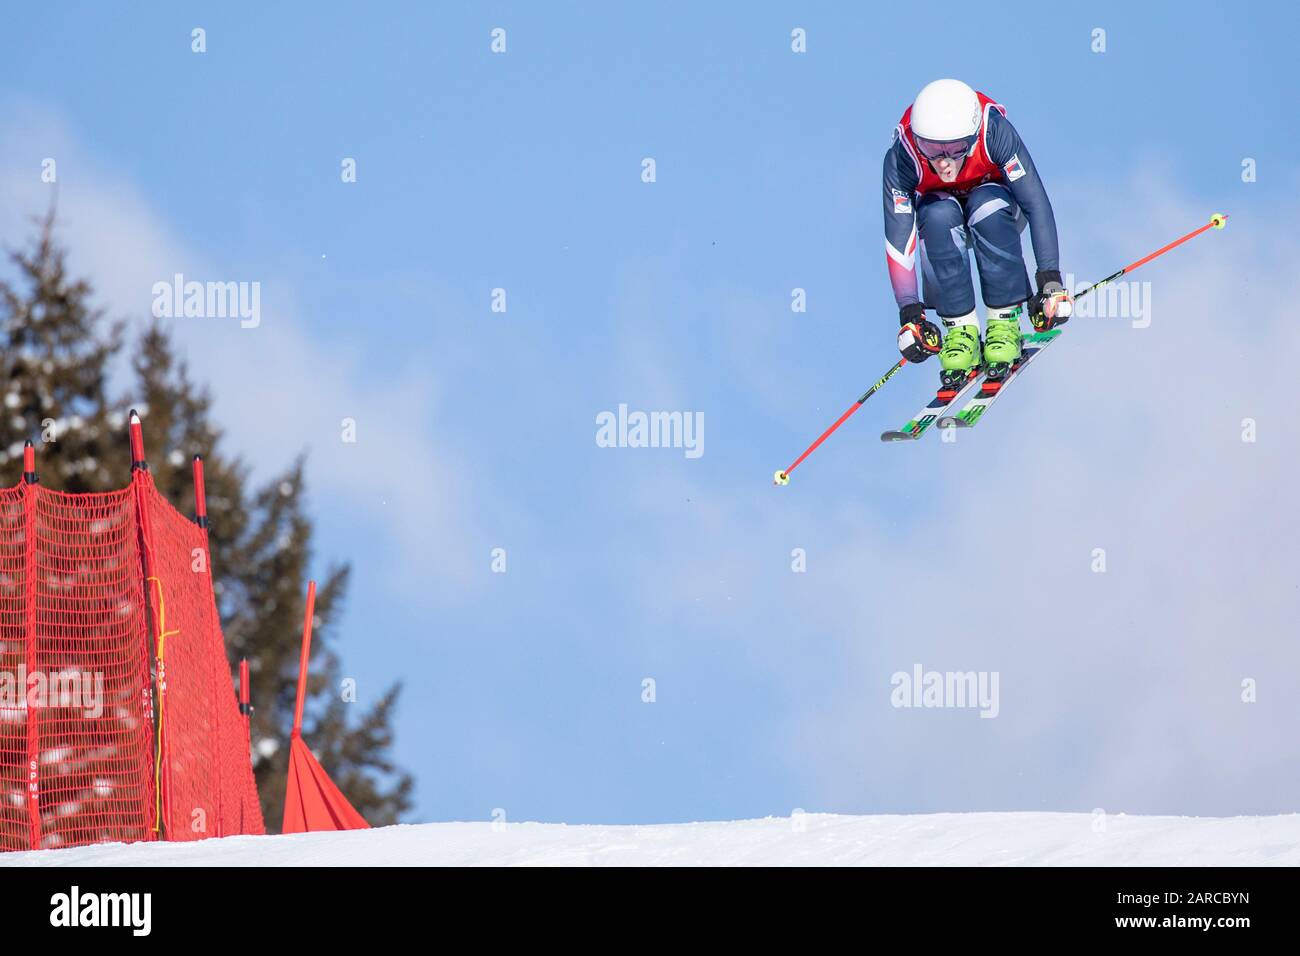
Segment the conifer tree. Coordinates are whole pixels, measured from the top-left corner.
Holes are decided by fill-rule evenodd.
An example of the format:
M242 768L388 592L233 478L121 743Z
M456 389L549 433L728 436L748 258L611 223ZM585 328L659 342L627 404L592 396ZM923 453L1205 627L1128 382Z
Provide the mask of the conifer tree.
M312 563L313 524L305 509L306 460L300 455L279 474L250 490L247 463L227 453L210 413L211 395L192 381L185 363L177 359L167 329L154 321L131 349L131 382L122 395L111 395L108 380L113 362L127 344L125 322L111 322L94 306L90 282L69 275L51 211L28 248L10 254L14 277L0 282L0 349L4 411L0 418L0 464L17 481L25 439L36 443L42 484L65 492L94 492L124 487L130 481L125 412L133 406L142 414L150 469L159 490L183 513L193 514L192 458L203 456L214 588L232 674L241 656L249 659L254 710L251 723L254 769L268 832L278 831L282 814L306 585ZM390 724L401 686L388 687L368 708L344 702L339 696L340 664L332 646L350 572L346 563L327 567L317 590L305 738L341 790L373 826L394 823L409 807L413 780L387 757L394 735Z

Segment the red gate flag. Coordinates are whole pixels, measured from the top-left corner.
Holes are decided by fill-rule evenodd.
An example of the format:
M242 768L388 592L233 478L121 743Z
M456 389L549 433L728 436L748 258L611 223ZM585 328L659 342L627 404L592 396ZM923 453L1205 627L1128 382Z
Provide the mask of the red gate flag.
M314 579L308 587L294 722L291 738L290 758L282 833L291 833L315 831L332 831L369 828L369 824L351 805L302 740L301 734L316 587Z

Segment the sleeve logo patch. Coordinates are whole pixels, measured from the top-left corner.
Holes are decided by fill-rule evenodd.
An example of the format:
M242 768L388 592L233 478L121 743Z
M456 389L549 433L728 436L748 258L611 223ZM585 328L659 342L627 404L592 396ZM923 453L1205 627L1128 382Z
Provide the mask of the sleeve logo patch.
M1026 171L1017 154L1015 154L1003 168L1006 175L1009 181L1013 182L1024 176Z
M902 194L899 191L893 190L894 210L894 214L912 214L913 210L910 197Z

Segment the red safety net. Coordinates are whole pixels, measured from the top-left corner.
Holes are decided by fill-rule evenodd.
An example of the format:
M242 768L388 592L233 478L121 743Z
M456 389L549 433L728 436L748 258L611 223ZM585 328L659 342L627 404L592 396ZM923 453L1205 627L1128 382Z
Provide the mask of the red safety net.
M163 776L163 792L169 840L192 840L211 836L265 832L250 762L246 724L238 708L211 585L210 556L204 531L177 511L149 482L146 500L153 575L149 594L163 634L159 702L163 757L171 773Z
M264 832L249 758L246 725L239 713L214 604L205 533L162 498L147 471L138 470L129 489L107 493L70 495L29 483L0 491L0 850L20 850L151 839L191 840L209 836Z

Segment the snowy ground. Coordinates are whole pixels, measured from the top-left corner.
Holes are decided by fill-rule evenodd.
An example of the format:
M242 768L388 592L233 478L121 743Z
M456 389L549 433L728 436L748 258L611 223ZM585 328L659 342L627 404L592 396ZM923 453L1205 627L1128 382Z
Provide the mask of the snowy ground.
M51 851L0 854L0 866L242 866L457 865L589 866L596 865L1035 865L1039 866L1156 865L1195 866L1300 865L1300 815L1222 818L1108 816L1101 820L1087 814L1025 812L879 816L800 815L784 818L674 825L610 826L525 823L443 823L396 826L364 831L214 839L196 843L112 844Z

